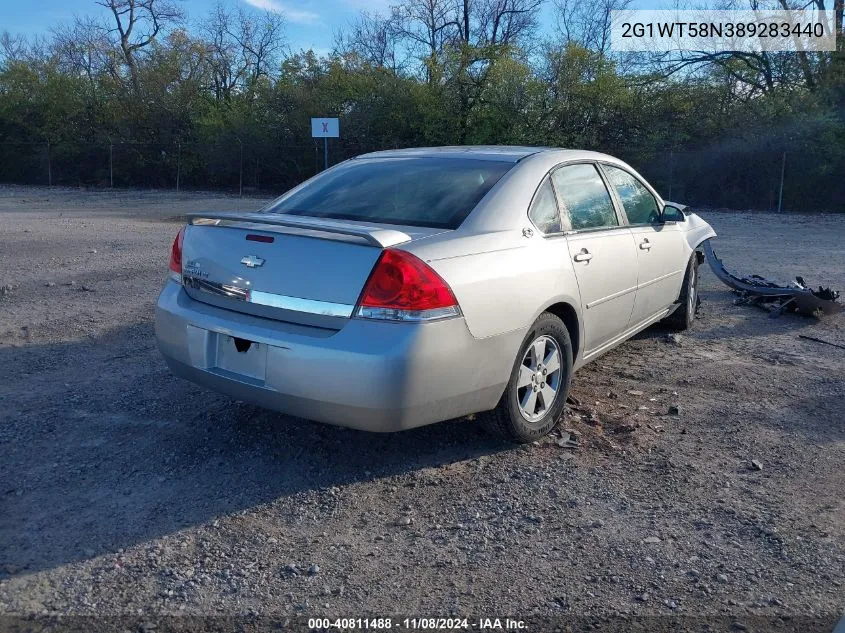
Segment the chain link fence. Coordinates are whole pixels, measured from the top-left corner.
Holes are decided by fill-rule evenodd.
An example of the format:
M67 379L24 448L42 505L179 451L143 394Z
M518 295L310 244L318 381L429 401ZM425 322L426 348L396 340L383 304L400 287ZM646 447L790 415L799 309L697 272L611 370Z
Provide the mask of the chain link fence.
M699 151L666 151L642 160L631 158L629 162L637 168L666 199L696 207L789 212L845 212L845 161L839 160L840 168L830 159L824 167L813 153L805 151L726 151L703 150ZM619 156L625 160L625 151Z
M123 141L99 143L0 143L0 182L23 184L105 188L149 188L177 190L218 190L243 194L256 192L279 193L323 170L323 143L316 138L312 144L282 145L271 143L243 143L238 140L212 143L146 143ZM606 151L627 161L644 175L666 199L696 207L807 212L812 211L845 212L845 159L828 157L822 162L810 152L745 150L670 150L647 154L636 148L615 148ZM335 164L366 150L336 139L329 139L329 165Z
M282 191L312 176L324 168L323 144L321 140L309 145L246 144L238 141L223 143L158 143L120 142L87 144L73 143L0 143L0 164L7 166L0 173L0 182L36 185L106 188L130 188L134 187L177 190L220 190L242 194L259 191ZM332 148L330 143L329 164L333 165L353 155L342 147Z

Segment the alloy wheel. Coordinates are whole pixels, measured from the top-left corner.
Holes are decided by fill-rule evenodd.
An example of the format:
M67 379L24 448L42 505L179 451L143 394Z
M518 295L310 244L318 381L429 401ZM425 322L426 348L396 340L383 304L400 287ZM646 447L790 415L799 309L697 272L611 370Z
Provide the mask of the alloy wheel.
M696 311L697 295L697 271L694 265L690 270L689 289L688 287L687 298L688 303L687 308L690 315L694 315Z
M543 419L554 403L560 385L561 375L561 352L558 344L551 336L543 335L535 339L528 347L523 357L519 370L516 395L518 407L523 417L530 422L536 422Z

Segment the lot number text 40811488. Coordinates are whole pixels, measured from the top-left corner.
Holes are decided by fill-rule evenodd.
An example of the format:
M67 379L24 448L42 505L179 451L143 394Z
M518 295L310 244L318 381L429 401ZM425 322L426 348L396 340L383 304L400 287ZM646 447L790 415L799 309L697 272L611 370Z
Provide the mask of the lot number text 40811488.
M463 630L522 630L526 627L524 621L510 618L480 618L473 620L466 618L449 618L424 617L399 619L389 618L309 618L308 623L309 629L318 630L338 629L343 630L388 630L392 629L419 630L446 630L450 631Z

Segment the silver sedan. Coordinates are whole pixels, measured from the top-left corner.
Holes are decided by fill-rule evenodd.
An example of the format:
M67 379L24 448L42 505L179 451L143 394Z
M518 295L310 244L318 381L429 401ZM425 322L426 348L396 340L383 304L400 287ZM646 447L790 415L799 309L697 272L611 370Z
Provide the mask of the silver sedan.
M170 275L160 295L156 312L156 337L161 351L174 374L234 397L303 418L372 431L396 431L480 412L488 427L514 441L530 442L552 430L561 418L573 371L661 319L680 330L691 326L698 306L698 246L716 233L701 218L663 200L637 172L616 158L594 152L526 147L444 147L377 152L350 159L297 186L258 212L196 214L178 234L171 250Z

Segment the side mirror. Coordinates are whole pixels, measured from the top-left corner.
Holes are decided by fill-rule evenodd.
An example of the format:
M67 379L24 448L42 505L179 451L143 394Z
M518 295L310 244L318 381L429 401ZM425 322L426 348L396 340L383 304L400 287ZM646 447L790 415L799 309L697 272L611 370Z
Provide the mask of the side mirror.
M666 203L661 214L661 222L681 222L685 221L685 216L681 208L671 203Z

